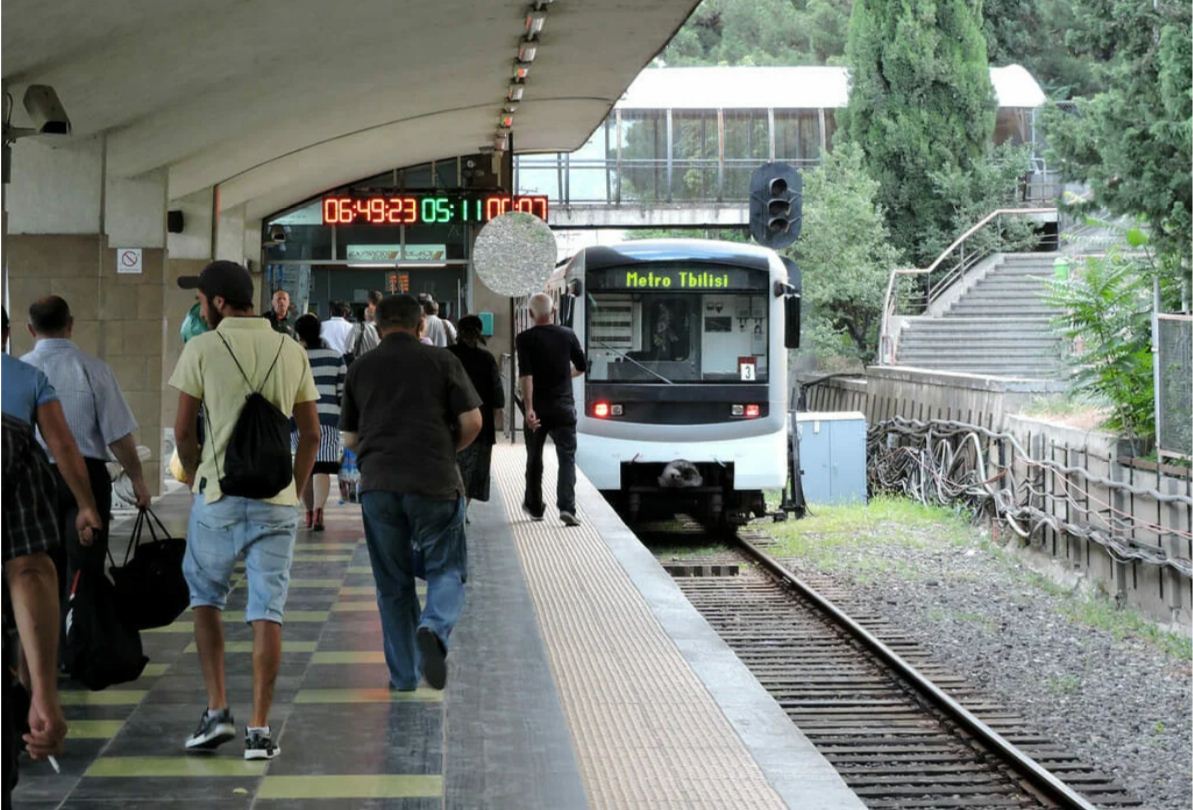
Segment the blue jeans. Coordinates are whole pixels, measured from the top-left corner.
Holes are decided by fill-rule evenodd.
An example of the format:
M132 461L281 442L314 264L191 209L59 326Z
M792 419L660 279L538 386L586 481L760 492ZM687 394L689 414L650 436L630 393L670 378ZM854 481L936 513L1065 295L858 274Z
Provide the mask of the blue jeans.
M463 608L466 573L466 547L464 529L465 502L462 497L452 500L436 500L413 494L373 490L362 493L361 500L366 539L377 590L377 599L383 631L385 656L392 687L401 690L416 689L421 675L415 635L418 628L430 628L445 646ZM428 583L426 607L421 607L415 591L416 562Z
M194 498L189 520L183 572L190 589L190 607L209 606L223 611L236 561L242 554L245 560L248 601L245 613L246 622L265 620L282 623L288 588L298 517L297 508L236 496L222 496L218 501L208 504L201 493Z

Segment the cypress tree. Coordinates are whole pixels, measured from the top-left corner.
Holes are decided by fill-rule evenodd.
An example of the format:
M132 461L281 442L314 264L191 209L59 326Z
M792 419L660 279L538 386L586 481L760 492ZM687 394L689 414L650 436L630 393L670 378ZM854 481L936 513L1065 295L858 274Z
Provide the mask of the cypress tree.
M980 0L854 0L845 55L851 75L851 94L839 135L861 146L870 175L880 184L879 202L885 211L893 243L906 261L924 267L954 237L951 202L934 193L930 174L955 170L968 171L991 147L997 105L989 76Z

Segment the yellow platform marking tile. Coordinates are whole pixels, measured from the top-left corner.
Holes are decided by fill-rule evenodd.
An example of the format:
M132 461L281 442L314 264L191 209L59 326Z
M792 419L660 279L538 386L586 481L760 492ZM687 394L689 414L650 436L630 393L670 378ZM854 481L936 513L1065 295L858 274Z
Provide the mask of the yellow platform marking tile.
M282 649L283 653L308 653L316 651L317 641L293 641L283 640ZM225 641L225 653L251 653L253 649L253 641ZM184 653L197 653L197 647L193 641L184 649Z
M173 623L163 627L149 629L140 631L144 634L193 634L193 622L189 621L176 621Z
M342 554L353 550L361 544L357 541L333 541L324 543L314 542L295 543L294 550L311 551L324 551L335 554Z
M283 623L321 623L327 621L330 612L323 610L290 610L284 612ZM226 622L245 622L245 611L225 611L222 616Z
M293 562L344 562L351 561L355 555L351 554L326 554L304 553L297 553L293 555Z
M167 663L148 663L145 667L139 679L160 677L166 673L171 665Z
M332 608L333 612L375 612L378 608L376 601L347 601L334 604Z
M115 736L124 725L125 720L68 720L68 739L109 739Z
M343 664L385 663L384 652L379 650L370 650L366 651L316 651L311 660L312 664L332 665Z
M371 566L349 566L346 570L346 574L372 574L373 570Z
M117 689L107 689L98 692L84 691L64 690L60 692L60 702L65 706L103 706L134 705L139 704L149 690Z
M443 777L439 775L304 775L296 776L270 775L263 779L257 794L258 799L331 799L404 798L439 797L443 795Z
M339 589L339 596L364 595L375 595L376 590L374 585L362 585L360 586L344 586Z
M289 588L335 588L341 586L342 579L322 578L292 578L289 583Z
M190 755L180 754L175 756L158 756L100 757L85 772L84 777L118 777L131 778L170 777L257 777L264 774L267 762L263 761L245 761L240 758Z
M331 689L303 689L298 692L294 700L296 704L382 703L399 702L443 702L443 691L420 687L412 692L401 692L385 688Z

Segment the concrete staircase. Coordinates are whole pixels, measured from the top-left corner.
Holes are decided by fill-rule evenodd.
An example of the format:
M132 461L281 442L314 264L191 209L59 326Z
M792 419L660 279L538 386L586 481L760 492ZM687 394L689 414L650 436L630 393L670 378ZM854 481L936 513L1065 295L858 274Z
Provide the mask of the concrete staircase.
M1059 379L1065 374L1058 341L1049 322L1058 313L1044 301L1045 282L1053 276L1053 262L1057 253L1029 253L1025 254L1001 254L979 275L925 315L908 319L898 341L897 365L992 376L1037 379Z

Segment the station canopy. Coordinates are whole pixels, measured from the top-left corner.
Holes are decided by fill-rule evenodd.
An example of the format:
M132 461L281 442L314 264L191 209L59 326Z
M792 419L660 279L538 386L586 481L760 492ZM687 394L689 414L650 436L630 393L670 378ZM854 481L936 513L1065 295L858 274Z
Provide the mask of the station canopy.
M131 177L160 168L167 168L171 200L219 184L224 208L245 203L247 216L257 217L328 189L389 168L474 153L492 146L530 6L529 0L353 0L347 3L309 0L209 0L181 3L158 0L4 0L1 67L5 87L15 99L13 125L26 125L20 100L28 83L52 85L72 121L73 138L106 135L108 176ZM697 0L560 0L541 4L547 15L513 125L515 151L567 151L580 147L645 64L665 45Z

